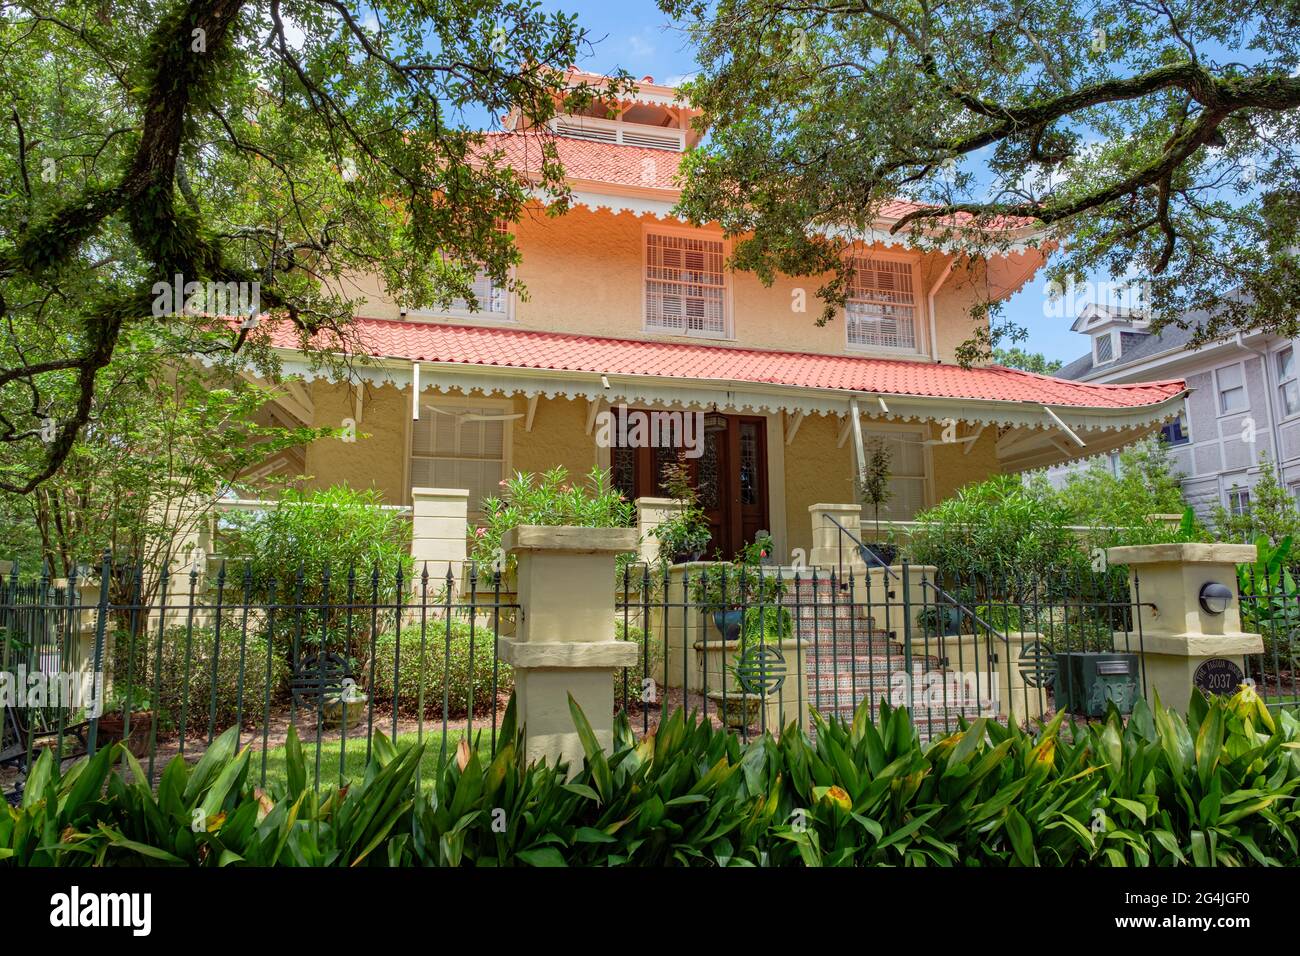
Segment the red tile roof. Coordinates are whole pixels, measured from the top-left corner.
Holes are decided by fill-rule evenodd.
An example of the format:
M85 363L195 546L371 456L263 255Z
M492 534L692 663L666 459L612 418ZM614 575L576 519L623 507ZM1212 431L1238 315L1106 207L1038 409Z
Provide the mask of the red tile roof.
M936 363L694 344L618 339L553 332L360 318L355 321L361 349L371 356L434 363L643 376L817 388L887 395L994 401L1019 401L1078 408L1125 409L1157 404L1184 391L1184 381L1174 380L1134 384L1079 383L998 366L967 369ZM297 340L285 324L274 331L276 345L294 349Z
M507 165L526 176L538 176L541 170L543 142L554 143L567 180L582 180L614 186L678 191L677 173L685 154L669 150L595 141L537 132L491 132L486 134L485 152L501 152ZM885 203L878 213L882 220L892 221L918 209L927 208L925 204L895 198ZM996 217L983 224L986 229L1017 229L1033 225L1035 220L1017 217ZM974 217L962 212L954 218L957 223L971 222Z

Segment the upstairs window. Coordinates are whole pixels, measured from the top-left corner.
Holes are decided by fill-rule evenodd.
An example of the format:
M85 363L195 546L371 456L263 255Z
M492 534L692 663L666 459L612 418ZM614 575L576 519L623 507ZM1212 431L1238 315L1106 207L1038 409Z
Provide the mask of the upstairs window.
M698 235L647 231L645 239L645 330L719 338L729 336L723 241Z
M1288 346L1277 352L1275 356L1280 404L1283 416L1288 417L1300 411L1300 384L1298 386L1292 347Z
M1233 516L1244 516L1250 512L1250 494L1248 489L1233 485L1227 492L1227 509Z
M480 268L476 272L470 286L475 300L472 308L470 301L464 298L454 298L446 309L434 308L423 310L416 314L442 315L460 318L508 320L512 318L512 297L506 283L495 282L487 271ZM504 233L508 230L506 223L498 221L495 227L498 232Z
M1233 364L1215 370L1220 414L1228 414L1246 410L1248 405L1241 364Z
M1180 445L1187 444L1190 440L1184 415L1180 414L1176 419L1165 424L1161 430L1161 436L1168 445Z
M849 347L896 349L915 352L918 346L916 303L912 265L907 261L859 257L854 261L854 274L846 308L846 321Z

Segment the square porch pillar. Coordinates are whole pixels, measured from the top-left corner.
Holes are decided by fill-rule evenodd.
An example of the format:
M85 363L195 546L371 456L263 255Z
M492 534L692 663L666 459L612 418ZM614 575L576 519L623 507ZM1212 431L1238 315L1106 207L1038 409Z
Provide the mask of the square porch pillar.
M659 559L662 543L650 532L682 511L682 503L676 499L659 497L640 497L635 500L637 523L637 530L640 542L640 560L648 564L653 564Z
M524 735L527 761L567 762L571 777L581 768L584 752L568 707L569 694L581 707L601 746L609 750L613 743L614 673L636 664L639 652L637 643L614 640L612 624L615 618L614 569L617 554L637 550L636 529L532 526L522 524L503 537L502 548L517 558L519 621L514 637L498 637L499 657L514 668L517 719Z
M813 546L808 558L809 566L827 568L836 567L842 559L846 570L861 571L865 566L852 541L845 537L841 553L841 529L830 518L834 519L848 532L861 539L861 519L862 505L855 504L815 503L809 506Z
M455 588L459 586L462 569L467 558L468 502L468 490L463 489L415 487L411 489L412 501L412 530L411 553L414 563L414 578L417 582L426 564L429 569L432 588L440 588L445 574L450 566Z
M1237 592L1236 565L1256 560L1256 548L1252 545L1189 543L1173 543L1108 548L1107 562L1129 566L1131 599L1137 606L1138 623L1133 630L1114 634L1114 650L1139 654L1147 700L1153 706L1158 693L1162 706L1185 710L1195 688L1231 693L1237 688L1224 685L1224 676L1247 673L1244 657L1264 651L1261 635L1242 631ZM1199 595L1207 584L1222 585L1230 596L1222 613L1213 613L1202 606Z

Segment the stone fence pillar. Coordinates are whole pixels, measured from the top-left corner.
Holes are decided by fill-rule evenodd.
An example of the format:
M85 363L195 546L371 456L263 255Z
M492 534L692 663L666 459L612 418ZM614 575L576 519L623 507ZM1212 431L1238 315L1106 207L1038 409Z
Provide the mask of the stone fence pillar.
M658 561L661 542L650 533L661 524L682 511L682 503L676 499L656 497L642 497L635 500L637 527L640 543L640 560L652 565Z
M813 546L808 558L808 564L813 567L829 568L838 566L842 560L846 570L860 571L865 568L865 564L857 553L855 544L846 537L842 542L840 528L827 517L833 518L849 532L861 540L861 504L818 503L809 506Z
M498 637L499 658L514 667L517 720L524 733L527 761L567 762L571 777L581 768L584 752L568 706L570 693L582 708L601 746L609 750L613 744L614 671L636 665L640 647L634 642L614 640L612 623L615 619L614 570L616 554L637 549L637 532L630 528L553 527L521 525L505 534L502 549L517 556L519 622L514 637Z
M1242 632L1237 591L1236 565L1256 560L1256 548L1252 545L1189 543L1172 543L1109 548L1107 554L1109 563L1129 565L1131 597L1138 605L1139 627L1114 634L1115 651L1139 653L1148 703L1154 705L1157 693L1163 706L1185 710L1195 687L1232 693L1236 689L1227 685L1247 672L1244 657L1264 651L1261 635ZM1226 601L1221 612L1207 609L1200 599L1207 585L1217 586Z
M418 581L426 561L429 566L432 587L435 580L440 588L442 577L450 566L454 582L453 591L459 588L462 570L467 557L468 490L462 489L436 488L418 488L412 488L412 530L411 553L414 563L414 579Z

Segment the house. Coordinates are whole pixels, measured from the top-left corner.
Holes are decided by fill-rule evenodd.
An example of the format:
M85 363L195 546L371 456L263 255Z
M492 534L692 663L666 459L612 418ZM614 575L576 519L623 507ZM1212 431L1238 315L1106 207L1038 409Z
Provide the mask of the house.
M314 483L377 487L395 505L412 502L412 487L466 489L470 520L506 475L564 465L574 476L604 466L629 498L659 495L660 466L681 449L631 440L608 423L626 411L680 412L701 437L688 458L712 525L715 546L731 554L761 529L772 533L779 554L812 547L809 506L822 502L852 502L864 452L878 439L893 450L891 519L906 519L976 478L1042 466L1116 448L1155 428L1182 408L1182 382L1112 384L1070 381L994 366L965 369L954 362L955 349L972 334L971 305L1009 297L1030 279L1045 259L1031 223L1008 223L1008 252L976 265L941 251L917 252L887 228L914 205L900 201L886 208L872 235L857 250L857 277L846 314L821 328L816 323L818 278L778 277L772 285L725 268L730 246L716 223L694 228L673 215L679 161L701 136L674 90L647 77L629 98L596 104L590 115L561 117L547 130L519 128L517 116L491 137L523 174L538 169L540 137L553 137L573 191L573 206L563 217L529 216L509 225L522 255L516 276L529 291L523 302L481 277L476 311L466 303L445 312L404 312L385 298L375 279L357 278L367 300L357 315L357 333L370 360L357 365L355 381L333 381L284 345L284 372L301 377L285 407L293 419L317 425L355 424L357 440L320 440L306 449L302 465Z
M1199 313L1186 316L1187 330L1170 325L1153 334L1142 311L1094 304L1083 309L1071 329L1089 338L1089 351L1057 372L1058 377L1082 383L1124 384L1174 378L1184 380L1189 393L1181 413L1162 427L1162 435L1169 444L1188 504L1207 517L1218 504L1237 514L1249 507L1251 488L1258 474L1261 455L1276 463L1279 481L1300 495L1300 385L1297 380L1293 340L1265 333L1241 335L1197 348L1189 348L1193 328L1207 317ZM1060 480L1064 469L1051 469L1054 480Z

